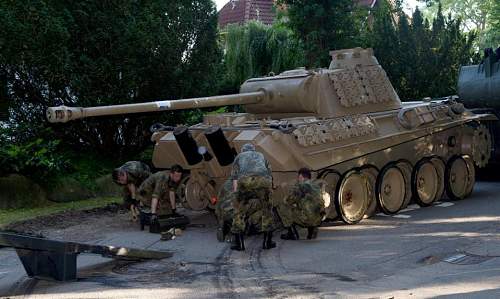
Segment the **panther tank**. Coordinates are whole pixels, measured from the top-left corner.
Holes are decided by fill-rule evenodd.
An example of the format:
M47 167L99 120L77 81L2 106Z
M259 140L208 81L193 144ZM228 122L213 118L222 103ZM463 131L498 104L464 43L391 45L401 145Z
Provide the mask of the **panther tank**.
M329 68L310 70L300 68L267 77L249 79L241 85L240 94L123 105L83 108L61 106L48 108L47 117L50 122L62 122L85 117L234 105L244 105L245 113L206 114L202 123L191 126L156 126L151 138L155 145L152 160L155 167L167 169L173 164L181 164L187 171L181 197L188 207L195 210L204 209L212 203L230 173L232 161L245 143L253 143L258 151L263 153L272 166L273 182L273 199L283 198L296 178L296 171L302 167L311 168L315 179L321 183L329 218L339 217L347 223L353 224L374 213L378 209L388 214L393 214L404 208L413 200L422 206L429 206L446 195L452 199L463 199L472 192L475 181L475 165L481 167L487 163L491 150L491 136L482 124L484 120L495 118L491 114L473 114L452 97L436 101L402 102L370 49L356 48L329 52L332 58Z

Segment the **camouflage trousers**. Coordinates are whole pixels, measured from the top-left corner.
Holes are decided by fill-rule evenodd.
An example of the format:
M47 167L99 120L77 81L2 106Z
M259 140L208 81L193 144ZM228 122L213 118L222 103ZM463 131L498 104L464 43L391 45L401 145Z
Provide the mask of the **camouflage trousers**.
M232 225L235 213L233 206L233 201L236 196L228 196L230 197L218 203L215 210L215 214L217 218L219 228L223 228L225 224ZM251 234L262 231L261 225L262 223L262 209L260 206L255 208L255 212L249 215L246 224L246 233ZM260 205L260 203L250 203L253 204Z
M167 192L167 196L162 196L164 197L159 198L158 202L157 211L156 210L157 215L168 215L172 214L172 210L169 198L168 199L168 194ZM139 196L140 200L141 206L151 208L151 204L152 198L149 194L145 196Z
M318 206L318 213L308 213L303 210L299 207L291 206L284 202L282 202L277 205L277 210L282 222L284 227L289 227L293 224L298 225L304 227L315 227L320 225L324 215L324 211L322 214Z
M256 219L252 219L252 222L260 222L260 227L261 231L271 231L273 227L273 219L271 197L271 181L267 178L256 176L251 176L247 177L244 177L238 180L238 189L233 200L234 216L231 229L233 233L244 233L247 225L252 215L256 215L260 221Z

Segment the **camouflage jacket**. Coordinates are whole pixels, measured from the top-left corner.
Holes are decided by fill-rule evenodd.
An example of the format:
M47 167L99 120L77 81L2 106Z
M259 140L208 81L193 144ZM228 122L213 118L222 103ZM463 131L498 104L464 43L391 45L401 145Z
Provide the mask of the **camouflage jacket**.
M127 184L134 184L138 186L152 174L148 165L142 162L138 161L128 161L123 165L118 168L122 171L125 171L127 174Z
M178 184L172 181L168 173L164 171L160 171L150 176L143 182L139 188L139 193L141 196L163 198L168 198L169 191L174 191L178 188Z
M231 175L231 180L237 180L243 177L250 176L258 176L265 177L271 180L272 176L271 171L271 167L266 159L262 153L254 151L247 151L241 153L237 155L233 163Z
M310 180L307 180L303 182L297 182L291 189L289 194L286 198L285 201L287 205L294 208L298 208L305 215L319 215L323 216L325 212L324 209L324 203L320 188L317 184Z

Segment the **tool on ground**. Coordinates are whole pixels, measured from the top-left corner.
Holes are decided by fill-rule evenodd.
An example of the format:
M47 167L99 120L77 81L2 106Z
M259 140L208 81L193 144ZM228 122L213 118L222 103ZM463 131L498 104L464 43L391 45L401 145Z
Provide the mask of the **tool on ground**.
M149 233L158 233L167 231L172 228L176 228L185 229L190 223L189 217L182 215L175 216L169 215L159 215L154 222L151 218L152 215L153 214L141 211L140 214L140 226L141 230L144 230L145 226L149 226Z

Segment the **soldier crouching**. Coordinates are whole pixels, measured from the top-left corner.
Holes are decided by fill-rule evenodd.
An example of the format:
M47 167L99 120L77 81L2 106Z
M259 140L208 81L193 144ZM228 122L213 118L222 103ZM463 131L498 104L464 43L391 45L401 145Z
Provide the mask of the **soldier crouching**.
M279 215L285 228L287 228L287 233L282 235L281 238L287 240L299 240L299 235L295 225L308 228L307 239L314 239L317 237L318 229L325 215L324 203L320 187L311 180L311 172L308 168L303 168L298 171L298 181L291 189L289 194L283 201L278 203L277 208Z
M234 160L232 169L231 178L233 181L233 191L236 192L233 200L234 216L231 229L234 236L231 249L240 251L245 250L244 243L244 234L249 216L259 210L262 212L261 221L261 229L264 233L263 249L270 249L277 246L272 240L272 230L273 222L271 198L272 179L270 166L263 154L255 151L255 147L252 144L248 143L242 146L241 152Z
M215 207L215 213L218 225L217 236L218 241L223 242L230 233L233 220L235 214L235 210L233 206L233 202L236 194L233 190L232 180L227 180L223 185L218 195L218 201ZM244 235L251 235L256 234L262 231L262 207L256 206L252 209L256 211L249 215L245 227ZM259 205L259 203L251 203L251 205ZM273 229L276 222L273 219Z
M117 184L124 186L124 204L128 210L130 208L131 216L132 220L136 221L138 216L138 211L137 207L138 203L137 196L138 193L137 190L144 180L145 180L152 174L148 165L142 162L138 161L129 161L125 163L125 164L118 168L114 169L112 176L113 181Z

